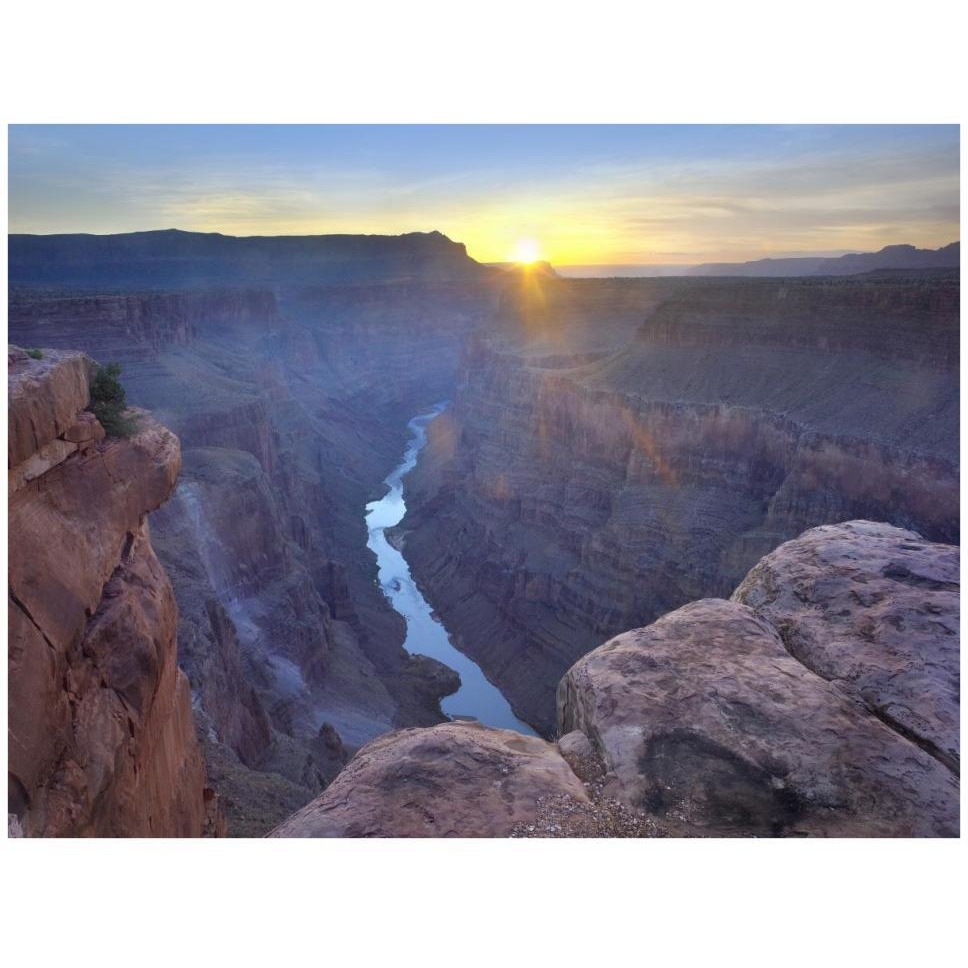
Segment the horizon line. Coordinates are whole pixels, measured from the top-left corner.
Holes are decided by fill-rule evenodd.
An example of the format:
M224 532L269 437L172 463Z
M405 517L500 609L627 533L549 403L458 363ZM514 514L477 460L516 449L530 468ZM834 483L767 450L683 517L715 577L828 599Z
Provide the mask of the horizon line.
M399 233L379 232L334 232L237 235L218 230L206 231L171 226L164 228L140 229L117 232L96 232L76 231L44 232L8 231L7 236L25 236L37 238L48 238L60 236L85 236L103 238L128 235L174 233L213 236L242 240L251 239L305 238L402 238L413 235L438 235L454 244L463 246L469 257L483 265L500 265L511 264L511 260L488 260L478 259L471 255L467 244L451 237L437 229L414 229ZM897 246L919 247L907 242L893 242L874 250L859 247L822 252L806 253L796 250L752 258L720 259L713 260L696 257L693 261L674 262L662 261L561 262L544 259L538 260L562 269L573 268L690 268L711 264L737 264L788 259L831 259L853 254L866 254ZM933 249L925 247L919 251L936 251L960 243L960 237L949 242L939 244Z

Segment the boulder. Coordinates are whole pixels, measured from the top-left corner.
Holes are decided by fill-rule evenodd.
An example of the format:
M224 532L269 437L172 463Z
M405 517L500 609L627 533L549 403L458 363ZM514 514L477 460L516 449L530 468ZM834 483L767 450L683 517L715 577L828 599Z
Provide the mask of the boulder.
M600 779L602 772L602 763L592 744L584 733L579 730L573 730L559 738L557 745L560 753L578 777L585 782L589 782Z
M684 835L958 836L958 780L943 764L883 722L862 705L789 655L777 630L745 604L709 598L680 608L649 626L619 635L579 660L562 679L557 698L560 732L582 730L607 768L606 794L661 820L667 830Z
M553 745L536 738L467 721L395 731L366 744L320 796L274 830L271 837L505 837L519 827L537 824L543 812L539 800L564 797L582 807L589 803L583 786Z
M752 607L776 627L788 652L814 672L865 704L876 716L957 772L959 765L959 630L960 554L957 546L928 542L917 533L880 523L854 521L811 529L763 558L750 572L731 598Z

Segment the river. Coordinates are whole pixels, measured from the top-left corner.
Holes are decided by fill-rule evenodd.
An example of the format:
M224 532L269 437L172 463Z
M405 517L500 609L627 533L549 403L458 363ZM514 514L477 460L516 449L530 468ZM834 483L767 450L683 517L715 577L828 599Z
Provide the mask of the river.
M387 541L385 530L401 522L406 510L403 481L406 475L415 465L419 454L427 440L427 425L447 407L445 402L409 420L408 427L412 434L402 461L385 480L389 492L381 499L367 504L365 517L368 529L368 547L376 554L380 586L393 607L406 621L407 631L404 647L412 654L422 654L437 659L458 672L461 679L461 689L441 702L442 710L452 718L470 717L490 726L510 729L534 736L535 731L515 717L508 702L474 662L453 645L444 626L433 617L432 610L415 584L404 556Z

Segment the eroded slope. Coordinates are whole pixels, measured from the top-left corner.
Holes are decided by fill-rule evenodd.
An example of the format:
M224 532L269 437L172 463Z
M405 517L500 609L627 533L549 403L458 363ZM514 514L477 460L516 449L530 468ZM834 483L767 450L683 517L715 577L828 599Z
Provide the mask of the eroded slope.
M409 482L404 548L418 582L448 627L510 699L518 715L549 734L554 728L554 690L563 670L600 640L697 598L727 595L758 557L810 526L856 517L887 521L940 541L958 541L958 277L887 276L806 280L527 280L504 302L492 335L472 340L463 358L454 408L430 427L430 442Z

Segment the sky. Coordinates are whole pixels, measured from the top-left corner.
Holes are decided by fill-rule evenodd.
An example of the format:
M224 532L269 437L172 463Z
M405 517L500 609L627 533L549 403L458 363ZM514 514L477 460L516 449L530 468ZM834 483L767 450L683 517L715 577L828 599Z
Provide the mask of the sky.
M834 255L902 243L934 248L959 239L959 130L957 126L790 126L510 125L506 126L62 125L12 125L9 129L9 231L39 233L76 232L107 233L172 228L240 235L355 233L389 234L437 230L467 245L469 254L480 261L541 258L558 265L694 264L705 261L739 261L769 256Z

